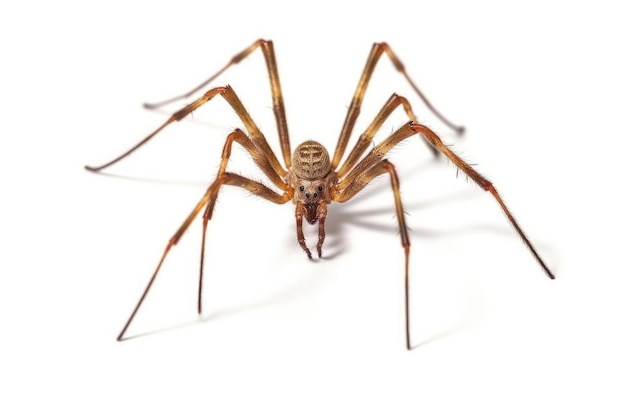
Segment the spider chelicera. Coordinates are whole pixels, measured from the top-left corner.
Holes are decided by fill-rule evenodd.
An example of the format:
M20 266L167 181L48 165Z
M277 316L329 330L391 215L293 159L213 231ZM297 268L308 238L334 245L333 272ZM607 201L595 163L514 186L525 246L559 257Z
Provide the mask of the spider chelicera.
M231 59L226 65L207 80L186 94L155 104L144 104L146 108L153 109L190 96L206 86L231 66L240 62L258 48L262 51L268 70L273 102L273 107L284 165L284 168L232 88L228 86L210 88L200 97L173 114L166 122L125 153L101 166L85 166L87 170L98 172L120 161L142 146L171 123L179 121L218 95L227 101L241 120L247 133L238 128L228 135L223 150L218 174L198 203L169 241L157 266L142 295L117 339L121 341L150 289L170 249L177 244L196 216L204 209L198 297L198 313L202 313L202 282L207 224L211 219L219 191L223 185L237 186L274 203L283 204L292 201L295 205L297 240L309 259L313 257L305 241L302 228L303 220L318 225L317 255L321 258L329 203L334 202L342 203L351 199L379 175L387 174L391 181L399 230L405 258L405 328L407 349L411 349L409 307L409 259L410 243L400 194L399 181L394 165L384 157L401 140L420 134L435 154L443 154L471 179L492 195L550 280L555 278L524 233L492 184L446 146L433 131L418 122L407 99L396 94L391 96L361 136L342 164L340 165L360 110L363 98L377 62L384 53L388 56L398 72L402 74L427 107L445 124L460 133L464 129L452 124L433 107L409 76L400 60L386 43L374 43L353 97L332 160L324 146L317 142L310 140L298 145L292 154L282 94L272 41L259 39ZM244 147L261 170L279 191L275 191L259 182L226 170L234 142ZM386 119L400 104L410 120L366 154L365 152Z

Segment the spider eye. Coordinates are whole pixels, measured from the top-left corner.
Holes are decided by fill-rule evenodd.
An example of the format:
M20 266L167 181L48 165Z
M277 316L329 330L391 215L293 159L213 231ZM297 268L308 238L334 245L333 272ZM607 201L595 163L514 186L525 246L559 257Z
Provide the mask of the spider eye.
M322 186L318 186L318 191L322 192L321 191L323 190L323 187Z
M305 187L301 185L299 188L299 189L301 192L304 191Z

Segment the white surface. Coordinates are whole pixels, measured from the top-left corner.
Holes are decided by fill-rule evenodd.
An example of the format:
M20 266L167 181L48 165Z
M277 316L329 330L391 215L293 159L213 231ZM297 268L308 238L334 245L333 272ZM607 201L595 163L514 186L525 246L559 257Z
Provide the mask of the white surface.
M137 6L113 2L100 6L55 2L19 8L1 7L0 28L3 44L0 103L4 116L0 143L2 171L0 298L4 318L0 330L0 391L256 391L468 391L623 391L625 349L623 312L625 260L621 239L624 219L621 158L625 80L621 8L608 2L562 3L531 2L517 7L495 3L414 3L409 10L396 1L355 8L324 2L307 5L229 1L208 6L182 2ZM202 194L217 169L224 136L240 123L220 100L166 132L127 161L99 176L83 171L83 164L99 164L119 153L160 124L168 114L141 110L141 102L168 98L196 85L258 36L275 40L293 145L313 137L332 149L372 41L389 41L423 91L449 118L468 127L465 137L457 138L429 115L384 58L374 77L356 134L394 90L411 98L420 117L493 182L558 278L548 281L488 195L456 176L450 164L432 159L419 140L403 144L390 157L400 170L403 196L412 230L412 307L414 351L403 349L402 256L388 180L382 177L350 204L332 206L323 261L311 264L296 244L293 205L275 206L238 190L224 189L210 228L204 316L197 320L195 302L200 229L197 222L172 253L129 333L146 335L119 344L114 340L144 287L167 241ZM258 52L217 82L233 85L275 148L277 144L264 65ZM245 155L238 151L231 162L233 170L255 175ZM405 120L399 113L380 133L385 136ZM314 245L315 229L308 229L309 244Z

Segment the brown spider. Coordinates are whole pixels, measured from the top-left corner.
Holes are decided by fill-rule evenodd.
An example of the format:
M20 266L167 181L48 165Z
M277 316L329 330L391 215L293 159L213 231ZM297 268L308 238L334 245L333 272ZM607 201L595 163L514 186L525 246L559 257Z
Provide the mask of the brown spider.
M170 249L176 245L199 212L204 209L198 297L198 313L202 313L202 284L206 231L222 184L241 187L256 195L278 204L294 202L298 242L310 260L312 255L305 242L302 227L303 217L310 224L318 224L317 254L321 258L325 232L325 223L328 211L327 206L333 201L342 203L351 199L376 177L385 173L390 176L402 244L405 256L405 325L407 349L411 350L409 308L409 257L410 243L400 195L398 177L393 164L384 158L388 151L404 139L419 134L423 136L435 154L442 153L479 186L491 193L521 238L549 278L555 278L534 248L491 183L449 149L433 131L418 122L407 99L396 94L391 96L365 131L341 166L339 166L359 113L363 97L378 60L384 52L430 110L448 126L460 133L464 129L451 123L434 108L407 74L402 63L386 43L374 43L349 108L332 160L324 146L314 141L307 141L296 147L292 156L282 94L272 41L259 39L234 57L221 69L207 80L186 94L155 104L144 104L146 108L152 109L192 95L207 85L231 66L240 62L256 49L261 47L268 70L273 100L273 107L285 168L281 165L264 137L233 90L230 86L212 88L203 95L172 115L166 122L125 153L105 164L97 167L85 166L87 170L97 172L123 159L143 145L172 122L179 121L219 94L229 103L243 123L247 133L238 128L228 135L223 149L220 167L215 180L169 242L147 286L117 339L121 341L152 285ZM257 181L226 171L234 141L244 147L261 170L282 193L278 193ZM410 120L375 147L361 159L373 138L389 115L401 104Z

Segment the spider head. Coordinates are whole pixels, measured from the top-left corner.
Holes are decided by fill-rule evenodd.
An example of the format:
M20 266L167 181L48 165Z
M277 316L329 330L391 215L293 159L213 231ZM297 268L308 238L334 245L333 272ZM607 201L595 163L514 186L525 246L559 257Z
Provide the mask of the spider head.
M329 185L326 177L320 180L308 180L298 179L300 180L296 187L294 201L301 203L305 210L305 218L309 224L314 224L318 218L318 210L321 202L330 203L330 198L328 190Z

